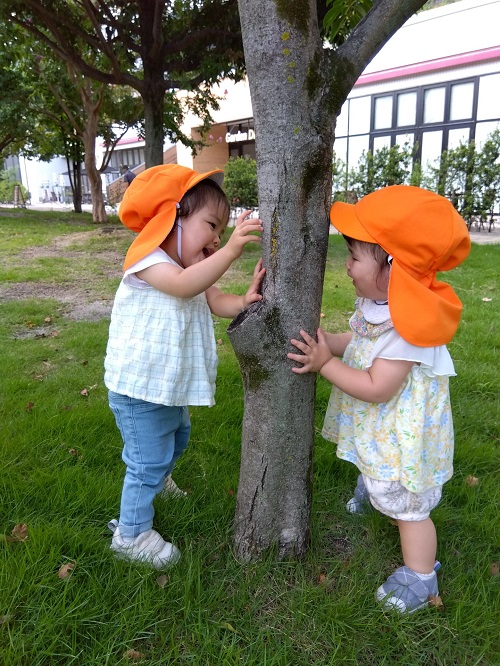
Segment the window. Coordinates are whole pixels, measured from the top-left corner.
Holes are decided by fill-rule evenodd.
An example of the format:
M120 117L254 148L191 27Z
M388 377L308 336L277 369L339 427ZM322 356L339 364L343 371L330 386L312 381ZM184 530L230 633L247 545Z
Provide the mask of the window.
M474 82L468 82L466 83L451 85L450 108L450 120L455 120L468 119L472 118L474 90Z
M392 127L392 120L393 98L392 94L387 96L379 97L375 97L374 114L374 130L383 129L387 129Z
M461 144L468 143L470 138L470 127L460 127L462 128L451 129L449 130L448 139L448 149L453 149L457 147Z
M440 157L442 150L442 144L443 132L440 130L434 131L424 132L422 136L422 146L421 163L423 168L426 168L429 164L434 165L436 160Z
M500 87L500 74L495 74L491 75L480 77L477 114L477 120L483 120L487 119L500 118L500 97L499 93Z
M446 90L444 86L437 88L432 88L424 90L424 109L423 120L424 124L442 122L444 121L445 95Z
M391 135L386 135L384 136L378 136L374 137L373 142L373 153L384 148L391 148Z
M369 133L370 129L371 99L370 95L363 97L350 99L349 110L349 135Z
M396 123L398 127L408 126L412 126L416 124L417 93L416 91L412 92L397 94L397 118Z

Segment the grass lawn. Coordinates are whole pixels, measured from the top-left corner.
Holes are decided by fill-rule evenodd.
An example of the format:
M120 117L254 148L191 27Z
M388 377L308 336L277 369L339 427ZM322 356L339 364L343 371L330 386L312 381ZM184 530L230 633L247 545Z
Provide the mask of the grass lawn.
M441 608L430 608L407 617L381 611L374 600L374 591L401 561L396 526L376 512L360 517L347 514L344 507L354 488L357 470L336 458L334 448L319 435L330 389L325 380L319 379L311 547L303 562L276 562L272 557L246 566L236 562L232 550L232 527L238 479L243 395L238 367L226 335L227 319L215 322L220 360L215 408L192 408L192 440L173 475L179 485L190 491L187 499L157 501L155 527L182 550L181 563L164 573L116 560L109 549L108 521L117 516L123 473L120 437L107 403L102 371L109 317L96 315L96 303L108 308L120 278L121 260L133 236L112 219L104 233L92 223L90 216L0 209L0 408L1 412L0 541L0 666L97 666L125 664L219 666L393 665L492 666L500 665L500 619L499 440L500 406L498 388L500 313L498 297L500 246L473 246L469 260L447 275L465 305L459 332L449 347L459 375L451 380L456 436L455 476L446 485L442 502L432 515L437 527ZM355 295L342 263L346 254L341 237L331 236L321 325L329 331L345 331ZM251 246L223 280L224 288L244 290L259 252ZM27 533L15 531L25 524Z

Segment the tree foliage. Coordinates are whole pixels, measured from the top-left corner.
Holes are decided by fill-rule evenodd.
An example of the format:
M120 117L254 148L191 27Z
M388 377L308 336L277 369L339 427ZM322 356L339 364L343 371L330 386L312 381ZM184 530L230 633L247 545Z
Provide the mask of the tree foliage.
M183 136L179 129L186 111L190 109L202 118L207 128L210 120L209 108L217 106L217 99L209 88L222 77L240 78L243 72L243 56L236 0L179 0L175 2L143 0L135 2L118 2L78 0L3 0L2 8L3 15L18 24L46 45L82 75L107 85L112 84L129 86L140 94L144 109L144 133L146 144L146 166L162 163L164 137L196 146L191 137Z

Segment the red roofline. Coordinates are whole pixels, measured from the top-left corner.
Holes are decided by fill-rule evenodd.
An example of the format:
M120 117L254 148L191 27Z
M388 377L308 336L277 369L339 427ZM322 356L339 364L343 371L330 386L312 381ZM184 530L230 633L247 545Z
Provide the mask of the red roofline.
M474 63L500 58L500 46L497 46L484 49L423 62L403 66L366 74L360 76L355 85L355 87L393 79L403 77L449 68L462 66Z

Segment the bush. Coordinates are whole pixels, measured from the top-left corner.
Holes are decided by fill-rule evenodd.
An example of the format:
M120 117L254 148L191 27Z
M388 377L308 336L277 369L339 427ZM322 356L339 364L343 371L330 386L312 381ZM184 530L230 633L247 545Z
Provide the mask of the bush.
M14 193L16 185L20 187L21 199L21 203L25 203L29 198L29 194L27 190L17 178L14 169L11 168L0 172L0 202L9 204L14 203Z
M257 172L256 161L247 157L240 157L236 158L230 158L225 167L223 188L230 202L231 206L249 208L254 208L258 206Z

